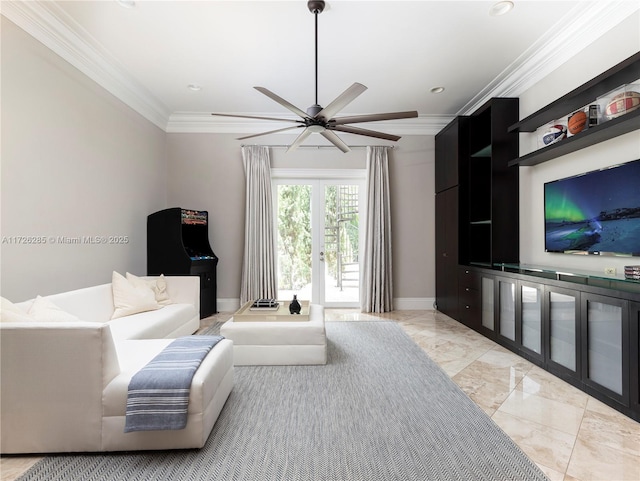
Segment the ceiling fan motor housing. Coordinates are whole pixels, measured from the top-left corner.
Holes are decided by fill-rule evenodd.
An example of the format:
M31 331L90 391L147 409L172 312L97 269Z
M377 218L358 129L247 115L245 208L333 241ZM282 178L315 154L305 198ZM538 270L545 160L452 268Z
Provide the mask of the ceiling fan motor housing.
M309 117L316 117L317 114L323 110L323 109L320 105L316 104L310 106L306 111Z
M309 9L311 13L316 14L322 13L325 7L325 1L323 0L309 0L307 3Z

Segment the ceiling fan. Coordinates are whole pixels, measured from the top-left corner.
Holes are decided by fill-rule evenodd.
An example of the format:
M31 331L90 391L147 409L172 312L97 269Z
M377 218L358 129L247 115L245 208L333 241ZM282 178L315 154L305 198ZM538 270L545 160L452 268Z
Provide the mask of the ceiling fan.
M256 116L215 113L211 115L295 123L296 125L238 138L240 140L290 130L304 128L302 132L288 148L287 152L295 149L302 144L311 133L319 133L344 153L350 150L347 144L341 140L335 132L341 132L366 136L393 141L398 141L402 137L376 131L350 126L349 124L418 117L417 111L411 111L358 115L342 117L333 117L342 109L365 91L367 87L359 83L355 83L348 88L327 106L323 108L318 103L318 16L325 8L325 0L309 0L306 5L315 18L315 104L308 108L306 112L298 108L264 87L253 87L257 90L297 115L303 119L286 119Z

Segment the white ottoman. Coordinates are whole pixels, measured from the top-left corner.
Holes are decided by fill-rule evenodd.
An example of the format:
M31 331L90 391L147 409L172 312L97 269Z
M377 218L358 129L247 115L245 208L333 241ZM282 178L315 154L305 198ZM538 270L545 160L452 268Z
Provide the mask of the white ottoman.
M308 365L327 364L327 345L324 321L324 308L319 305L312 304L309 309L309 321L250 321L234 322L233 317L221 327L220 334L226 338L232 340L234 345L233 349L234 365L238 366L247 365Z

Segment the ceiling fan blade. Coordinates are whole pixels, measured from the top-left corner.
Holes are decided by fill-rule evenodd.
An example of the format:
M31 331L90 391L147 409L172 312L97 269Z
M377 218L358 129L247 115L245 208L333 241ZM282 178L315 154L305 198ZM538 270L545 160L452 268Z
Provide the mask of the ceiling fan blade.
M263 120L271 120L285 122L290 122L303 123L302 121L293 119L278 118L272 117L253 116L249 115L226 114L220 113L213 113L210 115L217 116L231 117L240 118L254 119Z
M294 141L288 148L286 152L289 152L294 150L297 149L312 132L309 128L306 128Z
M237 140L243 140L251 138L265 135L284 131L300 128L304 127L304 125L297 125L299 126L287 127L283 128L265 132L241 137L236 139Z
M366 136L387 140L396 141L400 139L400 136L379 132L371 130L365 129L349 126L329 126L328 128L332 130L348 133Z
M351 151L347 144L342 141L335 133L328 129L319 133L328 140L344 153Z
M331 124L340 125L353 123L357 123L390 120L418 117L418 111L405 111L403 112L397 112L374 114L369 114L335 118L330 120Z
M318 113L315 117L318 118L322 117L328 120L344 108L348 104L365 91L368 87L356 82L347 89L326 107Z
M267 96L278 103L294 113L295 113L304 119L308 117L308 114L302 110L296 107L295 106L264 87L260 87L256 86L255 89Z

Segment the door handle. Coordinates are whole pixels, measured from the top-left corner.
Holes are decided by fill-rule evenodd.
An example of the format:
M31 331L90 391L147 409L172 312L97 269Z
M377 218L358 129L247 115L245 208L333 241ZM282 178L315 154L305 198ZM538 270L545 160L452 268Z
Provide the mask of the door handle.
M320 261L323 261L323 263L325 259L324 256L324 252L320 252Z

